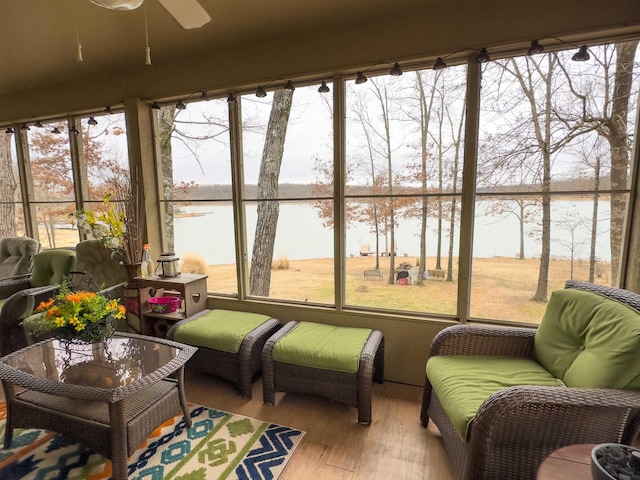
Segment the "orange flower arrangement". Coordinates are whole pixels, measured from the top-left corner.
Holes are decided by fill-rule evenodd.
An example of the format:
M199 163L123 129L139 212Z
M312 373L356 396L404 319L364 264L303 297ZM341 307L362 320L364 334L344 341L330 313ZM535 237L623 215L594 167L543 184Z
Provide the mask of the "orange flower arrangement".
M31 321L39 325L34 329L43 332L51 332L55 336L68 339L79 338L88 343L103 340L113 333L113 325L109 328L104 328L107 318L113 321L124 318L126 310L124 306L119 303L119 299L109 299L98 293L86 291L71 292L67 284L63 282L59 293L54 297L39 304L34 313L39 314Z

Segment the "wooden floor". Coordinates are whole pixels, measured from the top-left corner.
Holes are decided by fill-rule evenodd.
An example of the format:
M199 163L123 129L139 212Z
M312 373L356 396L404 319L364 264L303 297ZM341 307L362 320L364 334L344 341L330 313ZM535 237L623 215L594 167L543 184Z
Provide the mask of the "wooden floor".
M318 480L387 480L391 479L414 480L455 480L438 431L431 423L427 429L422 427L419 418L422 388L390 382L381 385L374 383L372 405L373 423L369 426L357 424L357 409L309 395L276 393L276 405L265 405L262 401L262 383L260 379L254 383L252 400L243 399L232 385L203 374L186 372L187 401L304 430L306 435L279 480L313 479Z

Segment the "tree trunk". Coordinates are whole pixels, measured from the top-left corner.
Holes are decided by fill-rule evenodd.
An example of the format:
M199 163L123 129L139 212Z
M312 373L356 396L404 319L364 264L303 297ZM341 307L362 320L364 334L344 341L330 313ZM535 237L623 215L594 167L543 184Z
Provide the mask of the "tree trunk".
M175 251L174 224L173 184L173 171L172 148L171 141L174 125L176 110L175 105L161 107L160 114L158 123L159 133L158 132L160 156L162 172L162 187L163 193L165 210L165 230L167 245L168 251Z
M519 254L519 260L525 260L524 235L524 225L525 221L524 202L522 199L518 199L517 201L519 208L519 227L520 231L519 233L520 237Z
M455 223L457 203L456 195L457 193L457 184L459 172L460 154L460 147L462 132L464 125L465 115L463 114L460 118L460 122L458 126L457 136L454 140L455 151L454 158L452 185L452 196L450 216L449 239L448 264L448 268L446 280L452 282L453 282L453 258L455 229ZM462 112L466 112L466 95L465 97Z
M278 186L285 141L292 101L293 92L285 89L274 91L273 102L266 135L258 181L258 196L257 219L250 273L250 295L269 297L271 270L279 210L278 195Z
M635 54L639 41L616 44L616 66L611 107L611 118L608 126L610 134L606 136L610 144L611 166L611 190L627 189L629 154L628 145L627 120ZM610 233L611 257L611 282L614 286L617 281L622 243L623 229L627 195L623 193L612 193L611 198Z
M0 238L16 235L15 195L17 184L14 176L10 145L12 140L12 135L3 134L0 138Z
M542 226L541 251L538 282L536 291L533 300L537 302L547 302L551 241L551 199L550 195L551 187L551 138L552 92L552 78L555 67L553 56L548 54L548 74L544 77L545 97L545 107L542 113L544 123L541 127L538 122L533 99L533 90L530 91L530 100L532 107L532 116L536 127L538 142L543 160L542 194Z
M420 99L420 122L421 146L421 186L423 195L421 209L421 219L420 242L418 281L421 285L427 267L426 263L427 233L428 204L429 200L427 196L428 191L427 188L427 162L428 158L427 151L427 137L429 129L431 113L435 95L436 78L432 86L428 106L420 72L416 72Z
M599 201L600 173L600 155L596 155L596 162L594 168L594 186L595 192L593 198L593 206L591 226L590 245L589 274L589 282L593 284L595 277L596 250L597 228Z

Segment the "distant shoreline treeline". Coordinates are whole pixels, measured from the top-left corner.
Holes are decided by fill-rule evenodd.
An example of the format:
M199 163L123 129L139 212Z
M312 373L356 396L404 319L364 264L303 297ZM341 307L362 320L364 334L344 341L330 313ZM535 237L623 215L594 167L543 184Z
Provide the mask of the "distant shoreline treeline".
M180 188L176 192L175 199L186 200L230 200L232 196L232 186L225 184L204 184L191 187L184 191ZM279 198L311 198L319 196L313 190L318 187L313 184L303 184L281 183L279 187ZM551 192L568 191L589 191L594 189L593 178L577 178L577 179L558 181L552 182ZM529 186L507 187L478 188L476 193L508 193L512 191L526 191L534 194L540 191L540 186ZM352 195L367 196L373 193L371 187L363 186L348 186L346 194ZM257 198L257 185L245 185L245 198ZM601 178L599 190L610 190L610 177ZM408 187L401 192L407 194L420 194L420 189ZM450 193L445 190L443 193ZM398 190L393 193L400 193ZM430 193L438 193L434 191Z

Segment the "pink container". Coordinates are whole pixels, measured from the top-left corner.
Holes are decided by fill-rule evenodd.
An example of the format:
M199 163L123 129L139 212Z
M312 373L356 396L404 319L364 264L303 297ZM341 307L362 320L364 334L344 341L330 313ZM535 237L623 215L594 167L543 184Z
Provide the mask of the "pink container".
M165 296L163 297L155 297L149 298L148 302L152 311L156 313L171 313L176 311L181 301L180 297L172 296Z

